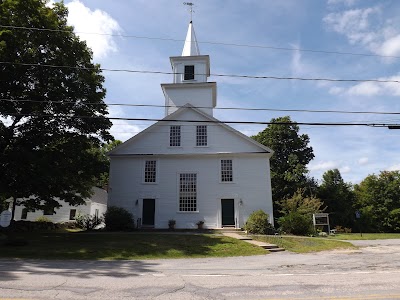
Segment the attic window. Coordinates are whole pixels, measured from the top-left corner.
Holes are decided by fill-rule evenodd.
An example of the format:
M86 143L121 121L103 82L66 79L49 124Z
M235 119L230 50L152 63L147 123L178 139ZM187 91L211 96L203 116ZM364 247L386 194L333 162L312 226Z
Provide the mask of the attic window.
M173 147L177 147L181 146L181 126L177 125L179 126L170 126L170 146Z
M196 128L196 146L207 146L207 126L205 125L198 125Z
M195 76L194 78L194 65L185 65L184 74L184 80L194 80Z

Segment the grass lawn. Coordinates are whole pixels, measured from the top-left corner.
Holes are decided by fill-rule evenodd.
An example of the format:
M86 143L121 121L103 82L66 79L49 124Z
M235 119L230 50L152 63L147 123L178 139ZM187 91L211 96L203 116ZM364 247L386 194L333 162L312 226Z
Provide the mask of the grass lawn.
M0 257L5 258L63 259L121 260L174 258L217 257L255 255L261 255L269 252L256 246L234 239L222 236L209 234L170 234L144 233L106 233L66 232L59 233L49 232L47 233L19 233L14 237L27 241L27 245L21 246L4 245L5 238L0 238Z
M330 240L322 238L314 237L305 237L269 236L250 236L255 240L275 244L289 251L299 253L304 253L322 251L338 249L355 249L358 248L349 243L335 240Z
M333 236L329 236L329 238L333 239L344 240L367 240L386 239L400 239L400 233L362 233L362 237L359 233L338 233Z

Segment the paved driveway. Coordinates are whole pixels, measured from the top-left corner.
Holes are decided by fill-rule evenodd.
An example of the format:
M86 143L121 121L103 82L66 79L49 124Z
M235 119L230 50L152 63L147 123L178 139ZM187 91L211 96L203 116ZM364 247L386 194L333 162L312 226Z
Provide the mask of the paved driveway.
M49 299L195 299L400 299L400 240L386 240L384 241L356 241L355 244L363 245L361 249L349 251L335 251L307 254L297 254L286 252L277 253L260 256L223 258L127 261L74 261L0 260L0 298Z

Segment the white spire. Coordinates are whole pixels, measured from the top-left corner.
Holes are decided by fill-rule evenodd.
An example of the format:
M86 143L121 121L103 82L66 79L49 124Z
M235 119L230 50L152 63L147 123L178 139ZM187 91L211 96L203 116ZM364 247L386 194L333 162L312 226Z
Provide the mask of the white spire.
M196 56L200 55L200 53L196 37L192 21L190 21L184 46L181 57L182 56Z

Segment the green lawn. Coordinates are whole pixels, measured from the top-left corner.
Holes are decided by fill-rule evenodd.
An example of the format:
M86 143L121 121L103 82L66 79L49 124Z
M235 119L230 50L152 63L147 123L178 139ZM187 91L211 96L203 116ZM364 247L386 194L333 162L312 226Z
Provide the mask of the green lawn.
M305 237L271 236L250 236L255 240L275 244L289 251L299 253L304 253L322 251L338 249L355 249L358 248L349 243L335 240L331 240L315 237Z
M359 233L339 233L334 235L335 236L331 235L328 237L332 239L345 240L367 240L386 239L400 239L400 233L362 233L362 237Z
M238 240L218 235L206 234L176 234L138 233L101 233L69 232L57 233L51 232L49 233L31 233L17 234L16 238L27 241L27 245L21 246L15 246L5 245L4 236L0 241L0 257L7 258L61 259L78 259L111 260L156 259L165 258L220 257L254 255L260 255L268 253L265 249Z

